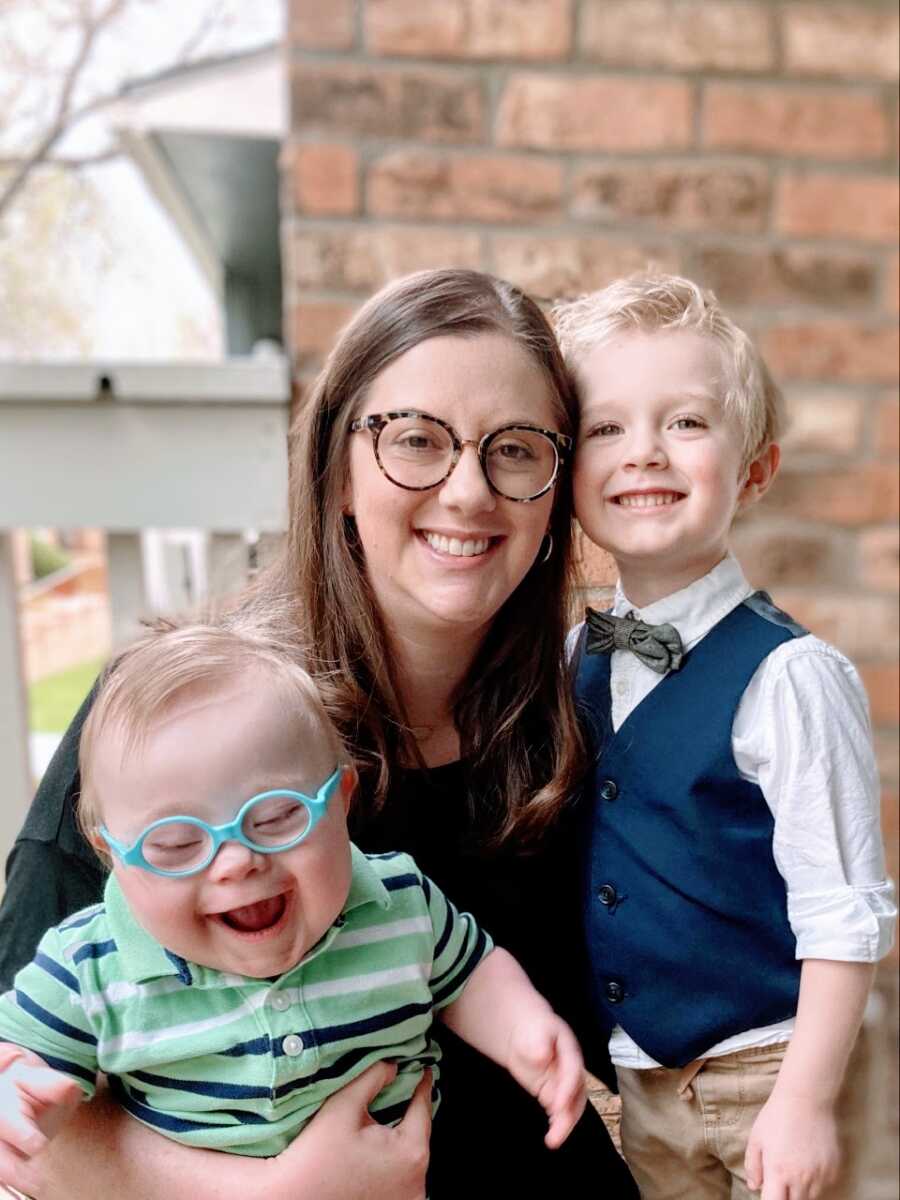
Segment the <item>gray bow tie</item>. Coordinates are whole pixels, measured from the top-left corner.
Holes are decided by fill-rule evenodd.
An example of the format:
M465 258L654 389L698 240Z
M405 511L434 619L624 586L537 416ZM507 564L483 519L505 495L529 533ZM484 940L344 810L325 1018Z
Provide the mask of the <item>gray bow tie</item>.
M683 645L679 633L672 624L650 625L637 619L633 611L623 617L617 617L607 613L598 612L588 607L586 611L587 636L586 649L587 654L611 653L614 649L628 650L653 671L662 675L680 668L683 657Z

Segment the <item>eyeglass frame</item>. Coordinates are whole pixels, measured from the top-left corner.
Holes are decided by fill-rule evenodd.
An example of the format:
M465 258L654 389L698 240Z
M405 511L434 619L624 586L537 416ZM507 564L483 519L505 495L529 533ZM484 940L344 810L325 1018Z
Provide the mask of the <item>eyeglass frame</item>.
M514 503L530 503L545 495L556 483L561 469L575 441L571 436L526 422L507 423L484 435L478 440L461 438L450 423L429 413L418 410L402 410L367 415L351 421L348 428L350 433L368 430L372 435L373 452L379 469L392 484L409 491L427 491L439 486L448 479L457 465L465 446L473 446L476 450L484 478L493 493ZM451 439L453 449L448 469L442 478L428 485L412 485L400 483L387 472L378 451L378 439L390 420L418 418L432 421L446 431ZM499 490L489 478L486 463L487 448L494 437L512 430L521 430L541 434L550 441L556 456L555 468L548 483L535 494L527 497L512 497Z
M236 841L255 853L274 854L292 849L309 837L326 812L329 801L343 775L344 767L340 764L318 789L315 798L290 789L271 789L251 797L242 805L233 821L217 826L211 826L200 818L179 815L158 819L147 826L130 847L113 837L103 824L97 830L109 847L124 865L138 867L163 878L185 878L199 873L211 865L222 845L229 841ZM148 862L143 853L143 843L149 834L162 826L175 823L195 826L209 835L211 842L210 853L200 864L181 871L166 871ZM241 828L247 813L260 802L277 795L299 800L306 809L309 817L308 823L298 836L283 845L266 847L253 842L244 835Z

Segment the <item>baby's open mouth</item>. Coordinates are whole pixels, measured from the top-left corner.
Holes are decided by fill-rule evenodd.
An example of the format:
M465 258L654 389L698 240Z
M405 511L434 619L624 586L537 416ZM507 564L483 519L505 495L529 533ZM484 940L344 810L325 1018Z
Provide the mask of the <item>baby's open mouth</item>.
M284 914L287 903L287 896L283 893L255 903L219 913L217 916L230 928L243 933L256 933L269 929L278 923Z

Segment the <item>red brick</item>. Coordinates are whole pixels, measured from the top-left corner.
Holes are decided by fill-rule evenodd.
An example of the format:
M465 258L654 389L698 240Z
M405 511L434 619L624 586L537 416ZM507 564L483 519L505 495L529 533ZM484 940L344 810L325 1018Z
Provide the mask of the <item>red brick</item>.
M890 311L896 313L900 312L900 256L895 254L888 259L885 271L885 307Z
M786 470L776 479L766 503L770 511L777 510L793 517L828 523L844 527L854 527L896 519L900 514L900 483L896 469L889 463L868 463L854 469L834 470L807 470L803 472Z
M799 247L768 249L730 245L719 247L704 247L695 252L692 273L702 282L716 291L723 303L730 305L765 305L784 306L798 304L827 305L842 309L868 303L872 298L880 281L875 261L857 253Z
M861 594L856 590L842 591L832 590L813 593L805 589L787 587L776 589L774 601L813 633L834 645L855 661L896 654L898 647L896 612L896 598Z
M718 0L618 0L589 0L583 7L580 46L585 56L608 65L645 69L755 71L771 69L775 62L773 22L767 4L737 1L724 3Z
M854 324L850 322L824 321L784 325L769 331L762 339L762 349L777 377L788 379L819 379L829 382L840 380L854 382L894 382L898 375L898 341L896 328Z
M573 21L572 0L519 0L513 5L506 0L406 0L366 0L364 14L366 44L373 53L385 55L477 59L493 58L517 60L558 60L568 55L572 42Z
M879 772L882 781L891 785L895 790L900 780L900 742L896 730L889 730L879 729L874 731L874 742ZM892 878L897 879L896 873L891 872Z
M874 448L879 455L894 461L900 452L900 406L896 395L885 395L878 402L875 415L874 438Z
M533 235L527 234L497 235L492 238L493 268L497 274L509 279L536 296L546 299L572 296L604 286L619 276L650 268L676 272L681 264L674 247L662 244L639 244L598 237Z
M483 134L484 100L481 81L473 73L444 68L389 67L381 65L305 61L295 68L292 76L293 132L303 135L313 132L352 137L389 137L453 143L479 142Z
M575 532L574 547L575 560L577 568L577 586L588 587L605 587L614 585L618 576L618 571L612 556L598 547L587 538L579 528ZM584 614L579 614L576 619L580 619Z
M648 222L657 228L708 232L761 233L767 226L770 197L769 172L761 164L714 162L642 162L635 164L612 161L588 165L573 173L571 211L574 216L598 223Z
M895 881L900 877L900 819L900 795L895 788L885 788L882 793L881 819L885 848L887 875ZM898 946L895 944L882 969L891 970L891 962L896 963L898 956ZM894 981L896 978L896 965L893 969Z
M352 48L355 42L355 0L328 0L327 4L318 0L289 0L289 43L300 48L318 50L344 50Z
M895 526L880 528L875 528L864 531L860 539L860 575L862 583L866 586L879 591L896 592L900 589L900 530Z
M896 244L900 231L900 187L896 178L877 176L853 176L821 173L785 175L780 181L776 204L776 226L780 231L793 236L841 238Z
M786 424L784 433L780 440L787 464L797 454L825 454L835 457L854 456L859 448L867 400L866 395L852 391L835 392L831 389L792 389L785 392Z
M288 274L295 287L313 289L334 289L367 294L391 279L415 270L448 266L478 269L483 266L480 235L472 232L434 227L352 226L336 228L301 228L288 242Z
M890 80L898 77L897 46L900 30L896 8L857 3L793 3L779 6L781 14L784 64L787 71L795 73Z
M708 147L791 156L810 156L837 160L870 159L885 156L890 146L890 128L880 98L875 94L832 88L813 89L766 85L711 83L705 88L702 110L703 141Z
M500 145L551 150L614 151L666 150L691 145L693 97L690 84L676 80L650 80L625 77L555 77L550 75L516 74L510 79L501 97L497 121L497 140Z
M886 856L887 875L895 881L900 877L900 818L900 797L895 787L882 790L881 805L881 820ZM896 962L899 948L895 945L885 965L889 970L892 958ZM896 1054L892 1047L891 1061ZM894 980L896 977L896 966L893 970Z
M376 215L444 219L527 223L560 218L563 188L562 168L559 164L523 156L481 155L451 155L412 150L401 150L383 157L370 168L367 190L367 208Z
M298 364L304 367L311 362L318 363L324 359L332 347L338 334L351 318L355 310L355 305L324 300L304 300L295 305L291 313L292 349Z
M893 663L861 664L859 671L869 697L873 724L895 727L900 719L900 669Z
M852 564L852 536L836 531L770 521L765 518L765 509L753 510L750 519L740 518L732 530L732 546L745 572L754 585L768 589L780 586L823 584L840 585L847 577Z
M294 204L298 212L311 216L332 215L349 215L357 212L359 207L358 154L352 147L338 144L301 144L293 146L288 162L292 175Z

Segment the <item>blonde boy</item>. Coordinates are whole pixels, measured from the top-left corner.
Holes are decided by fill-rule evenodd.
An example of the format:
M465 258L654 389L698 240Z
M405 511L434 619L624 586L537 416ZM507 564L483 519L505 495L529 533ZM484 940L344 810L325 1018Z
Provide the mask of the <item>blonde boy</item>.
M574 483L577 516L588 537L613 555L621 575L610 614L589 612L576 644L577 690L592 723L599 749L586 841L585 916L599 1024L609 1035L623 1099L623 1148L645 1200L723 1200L761 1190L764 1200L815 1200L838 1176L840 1153L834 1107L877 960L890 948L895 910L879 834L877 784L864 691L849 661L800 627L748 584L728 545L733 519L767 492L778 468L779 393L751 340L724 314L714 296L681 277L650 275L625 280L560 308L556 328L581 390L582 410Z
M440 1055L429 1031L435 1013L463 1039L501 1063L541 1101L550 1117L549 1146L563 1141L584 1106L583 1068L576 1040L506 952L495 948L468 914L460 914L405 853L366 856L350 844L345 818L356 781L310 677L279 647L249 633L207 625L154 631L124 653L106 675L83 733L81 819L91 843L112 863L103 903L74 915L46 935L0 1007L0 1183L17 1160L39 1152L56 1117L79 1096L93 1094L98 1069L108 1074L112 1092L127 1111L160 1133L187 1144L260 1157L278 1154L331 1095L379 1059L397 1063L397 1075L371 1105L376 1121L396 1122Z

